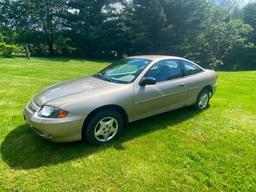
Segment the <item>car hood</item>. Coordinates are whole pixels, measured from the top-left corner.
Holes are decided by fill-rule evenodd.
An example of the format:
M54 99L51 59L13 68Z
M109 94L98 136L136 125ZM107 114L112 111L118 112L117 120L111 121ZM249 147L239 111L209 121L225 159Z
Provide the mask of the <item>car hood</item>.
M117 86L117 84L116 84L98 79L92 76L88 77L86 77L67 81L60 83L56 84L45 89L38 95L34 98L34 101L40 106L45 105L48 103L57 99L61 99L61 98L81 93L90 92L97 90L101 90L103 89Z

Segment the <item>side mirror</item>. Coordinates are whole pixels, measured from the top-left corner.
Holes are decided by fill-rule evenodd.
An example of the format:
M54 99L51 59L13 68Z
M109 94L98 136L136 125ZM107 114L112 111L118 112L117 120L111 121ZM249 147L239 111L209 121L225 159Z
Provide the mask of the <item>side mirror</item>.
M152 77L145 77L140 81L139 85L142 86L151 85L155 85L156 83L156 79Z

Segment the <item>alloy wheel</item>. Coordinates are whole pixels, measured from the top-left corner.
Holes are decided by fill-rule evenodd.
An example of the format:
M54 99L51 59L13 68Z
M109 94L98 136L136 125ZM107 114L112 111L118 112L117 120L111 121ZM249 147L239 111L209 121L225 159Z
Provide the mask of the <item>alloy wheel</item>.
M199 99L199 104L198 104L200 109L205 109L207 106L209 102L209 94L205 92L205 93L202 94Z
M99 121L95 127L94 132L95 137L98 141L102 142L106 142L109 141L115 137L118 131L119 125L118 127L118 122L115 118L111 117L105 117Z

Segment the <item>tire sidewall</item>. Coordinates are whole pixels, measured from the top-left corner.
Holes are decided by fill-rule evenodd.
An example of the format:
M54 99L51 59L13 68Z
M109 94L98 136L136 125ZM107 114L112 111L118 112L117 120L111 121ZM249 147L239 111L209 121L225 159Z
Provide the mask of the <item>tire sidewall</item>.
M205 89L203 89L198 95L196 104L196 108L199 110L204 110L209 106L210 98L210 94L209 90ZM204 109L200 108L199 104L201 96L206 93L208 96L208 100L207 105L203 108Z
M123 131L124 125L124 121L122 115L116 111L112 110L105 110L95 114L89 121L88 125L84 128L86 129L84 133L85 133L85 135L84 137L89 144L96 146L109 143L118 138L122 131ZM118 123L118 130L115 136L110 140L105 142L101 142L96 139L94 133L95 128L99 121L106 117L112 117L116 119Z

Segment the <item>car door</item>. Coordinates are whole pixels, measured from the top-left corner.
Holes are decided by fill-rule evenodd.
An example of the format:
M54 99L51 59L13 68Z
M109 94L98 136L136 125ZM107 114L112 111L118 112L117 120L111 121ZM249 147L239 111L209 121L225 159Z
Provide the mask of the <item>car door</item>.
M144 77L151 77L156 79L156 85L148 85L144 86L136 85L134 87L134 119L136 120L144 118L153 115L164 112L184 106L183 100L184 102L186 95L186 86L183 79L183 67L182 63L178 60L171 59L169 60L163 60L158 62L152 66L150 70L146 73Z
M182 60L184 72L184 83L186 84L187 92L187 97L185 101L183 102L186 102L186 105L191 105L195 103L197 99L197 97L202 88L203 86L204 88L204 78L202 78L200 74L203 72L204 72L203 69L196 65L190 62L183 60Z

